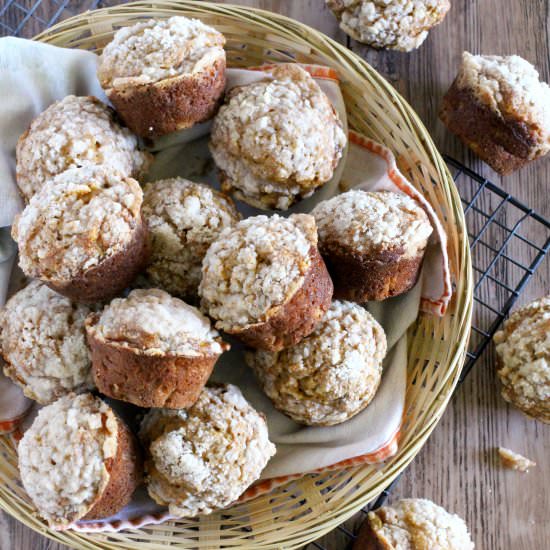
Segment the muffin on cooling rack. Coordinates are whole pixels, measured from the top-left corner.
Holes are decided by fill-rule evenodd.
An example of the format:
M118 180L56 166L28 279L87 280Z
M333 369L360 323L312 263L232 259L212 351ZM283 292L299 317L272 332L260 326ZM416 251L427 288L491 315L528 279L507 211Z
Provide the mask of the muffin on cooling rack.
M92 353L92 368L96 387L105 395L143 407L158 407L177 408L188 407L194 403L212 371L214 365L221 353L229 348L212 328L209 319L202 315L199 310L159 289L139 290L131 291L128 297L115 299L100 312L91 316L86 321L88 340Z
M450 8L450 0L326 0L326 3L340 22L340 28L352 38L376 48L387 48L400 51L411 51L419 47L426 39L429 31L443 20Z
M151 246L151 259L146 271L149 280L153 286L160 287L174 295L195 301L201 277L202 261L210 245L224 228L234 225L240 217L232 201L224 195L203 184L191 182L182 178L174 178L148 183L144 189L144 199L142 213L148 227Z
M53 289L78 302L94 302L107 299L117 294L127 286L144 265L147 258L146 227L142 222L140 211L143 195L137 180L122 176L103 167L85 167L69 169L47 182L39 192L34 195L24 210L16 219L12 228L12 234L19 246L19 264L25 274L41 280Z
M529 416L546 423L550 423L550 296L546 296L527 305L514 312L494 337L499 366L498 375L502 385L502 397Z
M225 86L226 57L224 49L225 39L221 33L197 20L175 16L167 19L142 21L117 31L112 40L104 49L99 61L98 78L107 95L126 124L137 134L144 137L155 137L186 128L212 117L217 108Z
M518 56L507 57L476 55L464 52L462 62L457 77L443 99L440 117L450 131L454 133L484 161L500 174L505 175L550 152L550 85L539 80L539 74L530 63Z
M369 404L377 391L381 379L383 359L386 353L386 338L383 329L363 307L350 302L333 301L331 307L312 333L296 345L277 352L256 351L246 353L247 363L253 368L262 389L272 401L276 408L300 424L326 426L342 423L357 414Z
M250 406L235 385L217 385L203 389L197 402L187 410L152 409L145 417L141 426L140 435L147 451L146 470L146 481L149 494L157 503L168 506L171 514L180 517L191 517L225 507L237 499L259 476L269 460L275 453L275 448L268 438L268 430L264 417Z
M41 409L30 427L25 433L18 446L19 468L23 485L42 517L53 527L65 528L75 521L108 517L114 514L129 502L135 489L142 481L142 465L137 441L126 426L106 403L91 394L87 393L78 396L68 395Z
M202 307L216 322L216 328L234 335L251 347L274 351L293 345L312 332L329 307L333 290L332 282L317 248L317 233L313 217L303 214L283 218L277 215L251 217L239 222L235 227L225 229L209 248L203 262L202 280L199 289Z
M403 499L391 506L385 506L369 513L353 546L353 550L473 550L474 546L465 523L459 516L450 513L441 507L426 499Z
M210 150L220 173L223 191L234 193L235 197L259 208L268 209L286 209L299 200L309 196L319 187L331 179L346 144L346 137L342 128L342 124L328 98L315 81L306 71L297 65L284 64L270 70L271 77L248 85L234 88L227 94L225 103L214 120L211 135Z
M90 313L90 309L83 305L78 305L50 289L39 281L34 281L10 298L0 313L0 351L5 361L4 372L8 376L23 389L26 396L42 404L47 404L70 392L79 393L93 388L90 357L86 342L84 323L86 316Z
M416 202L405 194L390 192L368 192L360 190L351 190L319 203L312 212L317 224L319 237L319 247L334 283L336 297L361 303L372 300L382 300L408 291L417 281L425 250L432 228L426 213Z
M104 165L111 171L116 171L125 176L139 177L149 167L150 155L138 150L136 137L118 123L113 110L93 96L81 97L70 95L53 104L33 120L29 128L19 139L16 150L17 163L16 168L17 183L24 198L28 201L36 192L40 191L46 182L69 168L98 165Z

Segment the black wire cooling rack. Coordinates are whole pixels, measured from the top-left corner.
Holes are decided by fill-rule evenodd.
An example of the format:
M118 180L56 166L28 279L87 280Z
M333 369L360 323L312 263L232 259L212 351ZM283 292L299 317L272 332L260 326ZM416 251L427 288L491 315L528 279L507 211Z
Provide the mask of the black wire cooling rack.
M501 323L550 249L550 222L493 183L452 158L445 156L463 203L472 254L474 277L474 322L465 364L459 382L464 380L489 343ZM0 36L12 36L31 37L64 18L89 10L124 3L119 0L0 0ZM398 477L377 499L358 513L363 514L382 505L399 479ZM343 536L342 548L351 547L356 535L343 525L337 528ZM312 542L304 548L311 549L328 550L318 542Z

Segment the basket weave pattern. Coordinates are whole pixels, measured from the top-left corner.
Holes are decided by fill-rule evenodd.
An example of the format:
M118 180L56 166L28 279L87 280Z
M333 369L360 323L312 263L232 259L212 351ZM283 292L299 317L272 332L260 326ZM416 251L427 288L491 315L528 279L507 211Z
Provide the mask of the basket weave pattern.
M422 315L410 331L406 411L397 454L381 466L365 465L329 473L307 475L269 494L205 517L182 520L125 532L88 535L48 530L38 517L20 484L15 450L7 437L0 438L0 506L28 526L59 542L81 549L157 548L161 545L172 548L297 548L319 537L344 521L376 496L405 468L422 446L439 419L457 382L468 342L472 307L472 280L470 256L464 218L459 196L446 166L418 117L393 88L360 57L316 30L282 16L251 8L180 0L176 1L140 2L86 13L62 22L38 36L38 40L58 46L87 49L99 52L118 28L148 17L168 17L177 14L199 18L225 34L228 66L239 67L291 61L330 66L339 72L350 127L384 144L394 152L401 171L432 204L447 233L451 266L455 286L453 299L444 318Z

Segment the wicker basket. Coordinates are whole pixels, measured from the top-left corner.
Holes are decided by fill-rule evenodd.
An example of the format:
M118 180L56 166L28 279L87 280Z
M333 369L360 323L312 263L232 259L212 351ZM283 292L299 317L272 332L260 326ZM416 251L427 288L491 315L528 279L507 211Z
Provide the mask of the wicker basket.
M350 127L390 147L396 155L400 169L431 202L448 234L450 261L455 283L454 298L444 318L422 315L410 331L406 414L397 455L380 466L365 465L326 474L309 475L248 502L209 516L152 526L133 531L89 535L48 530L37 516L19 481L15 451L7 438L0 438L0 506L21 522L55 540L76 548L157 548L162 545L173 548L297 548L319 537L347 519L381 492L407 465L420 449L440 418L456 384L468 342L472 304L472 277L468 241L460 198L445 164L424 127L410 107L383 78L358 56L316 30L282 16L252 8L188 1L155 1L134 3L85 13L62 22L38 36L37 40L60 46L100 51L118 27L149 17L166 17L177 14L196 17L214 26L226 36L228 61L231 66L248 66L271 62L294 61L332 66L339 71Z

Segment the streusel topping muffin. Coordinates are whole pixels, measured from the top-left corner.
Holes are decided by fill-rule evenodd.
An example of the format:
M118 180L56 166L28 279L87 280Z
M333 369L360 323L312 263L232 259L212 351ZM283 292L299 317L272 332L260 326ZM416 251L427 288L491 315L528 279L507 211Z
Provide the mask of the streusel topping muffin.
M5 361L4 372L8 376L22 388L26 396L43 404L50 403L65 394L72 392L79 393L93 388L91 369L91 359L86 343L84 324L85 318L91 311L89 307L75 304L65 297L53 291L39 281L32 281L29 285L10 298L0 313L0 351Z
M29 128L19 139L16 150L17 168L17 183L23 195L27 201L52 178L70 168L86 166L105 165L108 170L116 171L125 176L138 177L147 170L150 160L150 155L138 150L137 138L126 128L122 127L117 121L113 110L93 96L79 97L70 95L53 104L33 120Z
M326 0L327 5L333 12L340 22L340 27L343 31L354 39L377 48L387 48L402 51L411 51L419 47L426 39L430 30L442 21L450 8L450 0Z
M250 352L246 354L247 363L253 368L261 386L276 408L297 422L308 425L334 425L345 421L364 409L373 398L381 380L382 361L386 353L386 338L383 329L363 307L350 302L333 301L332 305L313 333L294 346L275 353L263 351Z
M259 476L269 460L275 453L275 446L269 441L267 427L264 417L250 406L235 385L217 385L204 389L195 405L187 410L169 411L165 409L153 409L143 419L140 435L149 454L146 464L148 493L157 503L168 506L170 513L180 517L191 517L225 507L238 498Z
M527 305L514 312L504 324L502 329L495 334L494 340L499 361L498 375L502 385L502 395L504 399L517 407L526 414L543 422L550 423L550 296L546 296Z
M201 277L202 261L210 245L224 229L237 223L240 217L231 199L214 190L209 186L180 178L174 178L148 183L144 188L144 200L142 214L148 226L151 243L151 259L146 271L150 283L180 297L192 299L196 297Z
M328 98L315 81L306 71L297 65L285 64L270 70L271 77L255 83L231 89L213 124L210 147L214 159L221 172L222 190L234 193L236 197L256 207L286 209L298 200L310 196L316 188L330 180L346 144L346 137L342 128L342 124Z

